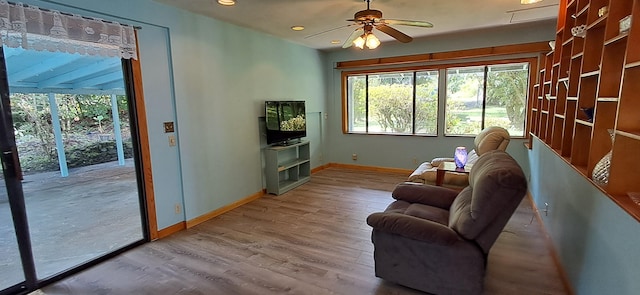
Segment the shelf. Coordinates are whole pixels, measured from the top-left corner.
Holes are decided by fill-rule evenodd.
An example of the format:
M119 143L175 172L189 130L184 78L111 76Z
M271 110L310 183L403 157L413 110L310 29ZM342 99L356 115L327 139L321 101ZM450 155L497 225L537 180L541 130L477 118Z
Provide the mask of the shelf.
M606 23L605 21L607 18L608 14L605 14L597 19L592 23L587 26L587 30L603 27Z
M580 17L581 16L586 13L587 13L587 10L589 10L589 3L587 3L584 7L583 6L581 10L576 13L576 18Z
M536 94L528 101L533 102L528 108L528 114L532 115L529 127L529 148L532 142L531 137L536 136L562 159L570 165L589 182L635 219L640 221L640 206L629 199L628 192L640 192L640 157L640 81L640 20L640 2L619 0L561 0L556 30L554 52L539 56L540 73L537 77L540 84L531 90ZM591 179L594 168L607 153L612 154L608 185L599 185ZM619 21L629 15L634 19L629 30L624 32L619 32ZM584 37L574 37L569 29L586 24L586 33ZM594 109L593 118L581 110ZM615 140L611 142L610 129L615 130ZM606 8L606 12L599 16L600 8Z
M584 73L579 76L582 78L586 78L596 76L600 74L600 71L598 70L594 70L596 71L592 71Z
M590 5L588 2L580 11L576 13L576 18L581 16L588 11L588 10L590 6Z
M627 39L628 33L626 32L615 37L605 41L604 44L606 46L613 44L620 41L625 40Z
M593 127L593 123L585 120L580 119L576 119L575 122L577 124L578 124L589 127Z
M279 166L278 167L278 172L281 172L296 166L306 163L310 161L309 159L297 159L283 163Z
M640 129L639 131L629 132L618 130L616 130L616 135L622 136L636 140L640 141Z
M629 69L640 66L640 61L635 62L629 63L625 65L625 69Z
M574 38L573 36L569 38L562 43L562 46L570 45L573 42Z
M597 100L597 102L618 102L619 100L619 98L615 97L599 97Z
M266 191L271 194L280 195L292 189L309 181L311 173L310 152L310 145L308 141L301 142L285 146L272 146L265 148L265 162L266 184Z

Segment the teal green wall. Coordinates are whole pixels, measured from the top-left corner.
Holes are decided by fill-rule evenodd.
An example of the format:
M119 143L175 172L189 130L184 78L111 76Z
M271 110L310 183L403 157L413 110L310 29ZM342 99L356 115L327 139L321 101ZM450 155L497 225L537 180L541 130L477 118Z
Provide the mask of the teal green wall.
M535 137L532 150L528 152L531 163L531 172L530 189L537 207L543 211L546 202L550 205L548 214L540 213L547 231L553 241L554 246L573 286L576 294L638 294L640 287L640 257L638 253L640 242L640 228L638 222L612 201L597 188L539 140Z
M455 146L466 146L469 150L473 148L473 137L443 137L444 124L442 111L438 123L439 137L386 136L343 134L341 122L342 103L341 88L341 70L335 69L336 62L383 57L441 52L533 42L547 41L555 38L555 21L547 21L525 26L504 27L433 36L416 40L408 45L397 42L385 43L375 50L363 50L352 48L335 50L328 53L327 75L327 107L329 119L327 126L328 130L327 147L328 161L332 162L361 165L410 169L415 169L418 164L436 157L452 157ZM528 165L528 160L521 140L513 140L508 149L526 171ZM358 160L354 162L350 156L354 153L358 154ZM537 54L529 55L515 55L511 57L524 57L537 56ZM444 105L444 101L439 101L440 106ZM525 29L528 34L522 34ZM444 85L439 86L444 89Z
M263 189L262 156L262 135L259 117L264 116L263 101L277 99L307 100L307 113L311 120L308 132L312 145L312 167L320 165L323 128L320 118L325 106L324 60L321 52L250 30L147 0L43 0L24 1L42 7L119 21L139 26L139 44L151 149L155 200L159 229L196 218L259 192ZM166 121L176 121L178 146L171 148L161 125ZM184 212L175 213L175 205L183 206ZM225 9L211 2L217 9Z
M409 44L385 43L375 51L339 50L320 52L253 31L145 0L28 0L23 2L49 8L118 20L141 26L139 34L145 96L149 127L158 222L161 229L182 221L193 219L260 191L263 185L261 148L264 144L259 117L265 115L261 103L267 99L304 99L308 102L309 138L312 142L312 167L330 163L340 163L411 169L415 168L414 158L419 162L451 154L455 146L473 146L472 138L344 135L341 129L340 71L333 68L340 61L447 51L548 40L555 37L555 23L549 22L511 28L497 28L429 37ZM536 139L532 150L524 149L523 140L512 140L508 150L530 175L530 188L538 208L544 208L545 201L550 204L550 213L542 218L577 294L633 294L640 289L640 256L636 255L640 239L638 223ZM169 147L161 123L176 121L179 147ZM184 213L174 214L174 204L184 205ZM358 162L351 161L351 153L358 153ZM443 123L439 122L441 135Z

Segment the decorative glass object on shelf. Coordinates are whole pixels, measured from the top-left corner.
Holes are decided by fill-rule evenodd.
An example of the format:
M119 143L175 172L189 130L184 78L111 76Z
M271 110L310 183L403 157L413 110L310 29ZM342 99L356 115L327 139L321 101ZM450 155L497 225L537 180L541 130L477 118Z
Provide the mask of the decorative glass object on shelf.
M610 170L612 152L611 150L597 162L595 166L592 173L592 177L593 181L602 186L607 185L609 180ZM615 134L612 129L607 129L610 135L613 146L613 143Z
M586 36L586 30L587 26L583 24L583 25L573 27L572 29L571 27L571 32L574 37L578 37L583 38Z
M608 12L608 7L606 6L601 7L598 11L598 17L602 17L603 16Z
M632 18L631 20L631 15L628 15L620 20L619 23L619 33L621 34L626 32L630 29Z
M455 151L454 158L456 166L456 167L461 168L462 168L466 165L467 157L467 152L465 147L457 147Z

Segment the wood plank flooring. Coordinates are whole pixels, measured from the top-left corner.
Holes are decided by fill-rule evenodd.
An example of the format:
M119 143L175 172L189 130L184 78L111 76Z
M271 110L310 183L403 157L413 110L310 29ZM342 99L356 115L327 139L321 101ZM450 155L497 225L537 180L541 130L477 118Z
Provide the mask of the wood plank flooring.
M370 213L384 210L391 201L390 192L396 184L406 179L406 175L330 168L314 174L310 182L281 196L269 195L194 227L161 240L145 244L94 267L43 288L39 294L293 294L422 294L419 292L375 278L373 267L373 246L370 240L371 229L364 220ZM547 248L537 220L533 218L529 201L525 199L490 252L484 294L567 294Z

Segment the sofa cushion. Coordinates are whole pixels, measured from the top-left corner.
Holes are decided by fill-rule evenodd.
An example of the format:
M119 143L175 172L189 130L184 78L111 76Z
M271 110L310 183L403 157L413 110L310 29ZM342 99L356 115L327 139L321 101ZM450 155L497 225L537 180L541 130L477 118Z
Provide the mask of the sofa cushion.
M449 225L462 236L467 239L474 239L496 220L501 211L516 207L526 192L527 186L526 179L522 170L514 159L504 152L500 151L491 151L482 156L471 171L469 178L469 186L463 190L453 202L450 210Z
M397 213L417 217L423 219L429 220L443 225L448 226L449 218L449 211L441 208L431 206L418 203L411 203L401 200L394 202L390 204L384 212L387 213Z
M494 150L498 150L505 151L510 141L510 135L507 130L501 127L492 126L484 129L475 137L474 141L476 153L480 156L489 151Z
M406 182L404 183L398 184L392 193L392 197L397 200L405 201L411 203L417 203L425 205L434 206L443 209L448 210L450 207L457 194L457 191L438 186L424 185L415 184L415 183Z

